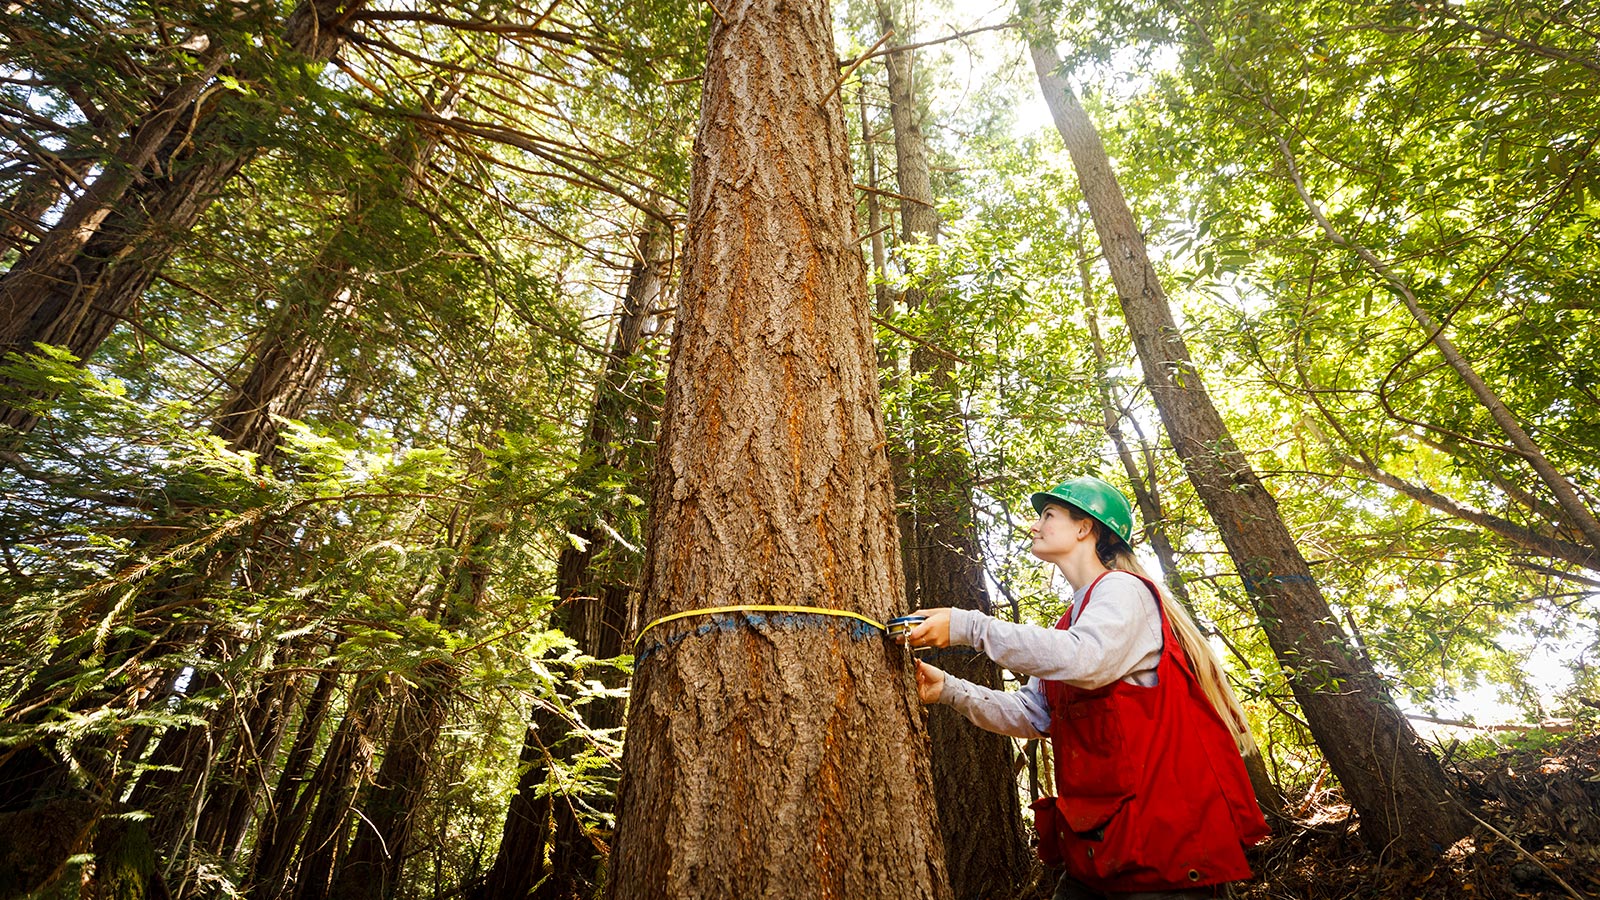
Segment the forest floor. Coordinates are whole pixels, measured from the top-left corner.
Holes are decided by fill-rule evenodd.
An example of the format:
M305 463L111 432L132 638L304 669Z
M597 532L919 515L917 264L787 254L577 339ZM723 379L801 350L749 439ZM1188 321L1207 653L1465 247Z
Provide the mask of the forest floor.
M1231 897L1241 900L1338 900L1351 897L1391 900L1512 900L1516 898L1600 898L1600 733L1553 735L1537 732L1504 746L1487 750L1480 742L1458 745L1443 759L1447 771L1454 777L1480 822L1471 835L1450 848L1441 862L1425 869L1375 863L1358 838L1354 817L1333 791L1315 794L1294 805L1295 820L1253 851L1252 863L1259 877L1234 887Z

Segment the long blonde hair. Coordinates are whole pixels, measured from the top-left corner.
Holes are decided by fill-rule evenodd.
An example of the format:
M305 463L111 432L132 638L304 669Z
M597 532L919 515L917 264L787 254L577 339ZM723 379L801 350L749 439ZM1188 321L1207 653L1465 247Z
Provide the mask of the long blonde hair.
M1234 739L1242 756L1248 757L1259 752L1242 705L1229 684L1219 659L1185 607L1175 600L1161 583L1147 574L1127 543L1087 513L1069 504L1065 504L1072 518L1079 521L1088 520L1095 529L1097 557L1108 569L1125 571L1145 579L1156 586L1161 608L1191 665L1200 687Z

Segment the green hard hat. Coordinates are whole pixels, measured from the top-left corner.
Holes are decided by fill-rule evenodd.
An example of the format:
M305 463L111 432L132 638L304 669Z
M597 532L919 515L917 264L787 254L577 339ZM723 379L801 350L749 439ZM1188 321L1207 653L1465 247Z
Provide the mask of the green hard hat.
M1104 525L1126 542L1130 542L1133 525L1131 507L1125 496L1108 482L1092 476L1083 476L1058 485L1048 491L1032 493L1030 500L1035 510L1041 515L1046 505L1053 502L1070 504L1082 510Z

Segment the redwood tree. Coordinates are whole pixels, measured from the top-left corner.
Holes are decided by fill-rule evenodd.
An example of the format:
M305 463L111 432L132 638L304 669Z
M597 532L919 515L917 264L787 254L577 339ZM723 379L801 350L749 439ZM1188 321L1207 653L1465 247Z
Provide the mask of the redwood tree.
M965 440L954 361L919 344L911 353L912 382L926 392L912 407L915 448L906 464L908 483L900 486L912 509L906 554L908 604L914 608L954 607L990 612L971 501L974 476L962 446ZM974 727L950 707L934 706L929 709L934 785L952 890L956 898L1007 897L1030 869L1013 772L1011 739ZM903 242L937 242L941 222L932 189L927 143L916 98L913 50L904 49L886 54L887 82L895 141ZM1001 669L980 652L953 647L940 653L937 664L956 676L992 689L1001 687ZM918 284L904 292L906 304L933 312L950 300L943 291ZM877 0L879 25L886 34L897 29L888 0Z
M558 558L556 595L561 601L551 623L573 639L582 653L601 660L624 654L632 609L630 584L637 582L638 561L613 536L617 528L603 524L602 484L614 478L630 485L642 479L639 444L654 432L654 415L637 376L645 368L639 357L665 288L671 259L671 235L661 224L651 221L639 242L635 262L620 302L610 355L603 367L580 456L594 463L578 479L596 501L568 519L566 530L578 540L562 548ZM536 702L518 761L522 772L504 821L501 844L477 900L525 900L538 885L536 897L556 899L585 895L598 879L600 858L569 798L544 790L553 756L569 764L583 748L585 735L558 711ZM583 725L596 730L621 726L624 712L620 700L601 696L582 706ZM550 869L543 867L549 841ZM606 677L613 687L622 679Z
M262 115L262 110L236 109L232 91L214 89L213 79L234 62L226 47L210 47L201 55L199 71L153 101L151 111L133 126L102 174L68 205L55 225L0 278L0 353L31 350L37 342L64 347L82 360L93 354L149 287L181 239L196 223L224 186L265 148L233 119ZM365 0L322 3L300 2L285 22L281 41L289 64L318 68L334 56L344 41L346 22ZM26 429L33 426L29 415L0 404L0 424Z
M712 25L695 154L682 286L654 480L644 617L739 604L803 604L885 617L903 610L892 494L880 412L863 261L855 231L848 157L828 3L745 0L721 5ZM668 622L643 634L637 660L608 897L948 897L923 726L906 653L864 623L839 615L734 613Z
M1436 855L1467 832L1469 822L1435 758L1422 743L1367 660L1349 644L1268 492L1235 442L1201 382L1097 131L1066 81L1052 37L1045 30L1031 36L1032 59L1047 102L1073 162L1154 402L1189 478L1233 558L1270 643L1314 737L1360 820L1363 839L1374 852L1396 851L1415 856Z

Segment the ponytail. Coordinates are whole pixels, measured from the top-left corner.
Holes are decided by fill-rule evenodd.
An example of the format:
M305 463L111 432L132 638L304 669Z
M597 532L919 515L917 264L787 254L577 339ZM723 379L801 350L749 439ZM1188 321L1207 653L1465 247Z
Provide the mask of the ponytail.
M1128 544L1098 521L1069 505L1068 510L1074 519L1091 521L1096 531L1096 552L1100 562L1109 569L1128 572L1144 579L1155 585L1161 608L1193 670L1200 687L1234 739L1241 755L1246 757L1259 753L1242 706L1227 680L1219 659L1186 609L1171 596L1164 586L1149 576L1134 556Z

